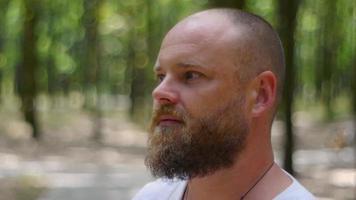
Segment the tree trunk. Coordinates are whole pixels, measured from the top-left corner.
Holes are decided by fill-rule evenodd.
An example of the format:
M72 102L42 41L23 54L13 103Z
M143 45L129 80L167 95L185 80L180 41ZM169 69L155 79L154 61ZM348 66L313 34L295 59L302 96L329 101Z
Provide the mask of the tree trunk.
M338 49L341 43L342 38L340 38L338 27L338 18L337 10L335 10L336 5L336 1L327 1L324 13L321 20L323 22L322 25L320 34L322 39L320 43L321 59L321 66L322 70L320 75L321 77L321 97L325 107L327 119L332 119L334 114L332 107L333 107L332 102L334 94L333 81L333 75L336 69L337 71L337 63L335 53Z
M99 19L99 13L103 0L93 0L91 1L84 1L85 12L83 16L84 21L85 33L85 42L84 64L82 67L84 71L86 79L85 83L86 103L90 110L92 114L93 122L93 138L96 142L102 140L102 126L101 95L101 79L100 56L100 45L98 33ZM92 95L95 95L94 100L92 96Z
M135 57L136 54L134 49L131 49L128 56L135 60L127 61L131 64L127 67L131 67L131 76L132 74L131 81L130 96L131 102L130 113L133 120L138 122L140 121L139 117L142 112L144 107L143 107L145 100L145 87L146 83L145 68L141 68L137 67L135 62L136 56Z
M2 57L4 49L5 38L2 37L5 35L5 22L6 12L8 5L9 0L1 0L0 3L0 28L1 26L0 33L0 105L2 102L2 97L3 99L2 92L3 74L4 62L2 62Z
M142 114L144 113L146 95L147 93L146 87L147 87L146 66L137 65L138 61L139 63L137 51L139 50L137 47L137 40L139 40L139 29L138 31L135 25L136 23L135 19L129 19L131 26L130 28L128 42L129 47L128 52L128 57L127 61L129 70L131 74L130 90L130 94L131 106L129 110L131 118L135 121L141 123L142 118ZM143 7L135 7L137 6L131 8L131 15L136 16L138 12Z
M284 103L284 114L286 126L285 154L284 155L284 167L290 174L294 175L293 160L294 142L293 131L292 116L293 108L293 104L295 85L295 80L296 68L294 65L294 38L296 26L296 17L299 5L299 0L293 0L287 1L283 0L279 0L278 8L279 16L279 30L282 41L284 45L286 66L286 70L285 83L283 103Z
M21 104L21 109L24 115L25 120L31 125L32 129L32 137L37 140L40 140L41 135L38 124L37 115L35 104L37 92L36 74L38 67L38 61L36 49L37 37L35 32L35 28L37 24L38 16L38 11L36 7L38 3L36 0L23 0L25 16L24 21L24 25L22 43L22 59L21 64L17 66L16 75L17 91L20 97L22 105Z
M352 40L351 40L353 45L352 50L353 60L352 58L351 64L350 66L353 72L352 80L351 78L352 84L351 89L352 97L353 117L353 121L354 121L353 125L354 131L354 139L353 143L354 151L354 156L356 156L356 77L356 44L356 27L355 23L352 27L352 31L353 35L352 36ZM352 5L353 5L353 13L352 17L354 22L356 21L356 2L354 1ZM354 169L356 169L356 159L354 159ZM354 191L354 197L356 197L356 191Z

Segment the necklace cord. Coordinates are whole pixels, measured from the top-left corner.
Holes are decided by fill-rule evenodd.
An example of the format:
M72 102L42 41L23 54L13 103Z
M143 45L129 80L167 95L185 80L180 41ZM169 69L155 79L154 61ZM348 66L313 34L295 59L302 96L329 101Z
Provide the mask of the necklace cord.
M249 190L242 195L240 199L241 200L243 200L247 195L265 176L270 170L273 167L274 163L273 161L272 164L271 163L265 172L264 170L264 172L256 181L249 189ZM185 192L184 190L183 196L183 200L187 200L189 191L189 185L188 183Z
M273 166L274 164L274 162L272 162L265 172L260 176L252 186L253 187L250 187L248 191L243 194L240 199L240 200L244 199L249 192L261 181L270 170Z
M187 185L183 195L183 200L187 200L188 196L189 189L189 185L187 182Z

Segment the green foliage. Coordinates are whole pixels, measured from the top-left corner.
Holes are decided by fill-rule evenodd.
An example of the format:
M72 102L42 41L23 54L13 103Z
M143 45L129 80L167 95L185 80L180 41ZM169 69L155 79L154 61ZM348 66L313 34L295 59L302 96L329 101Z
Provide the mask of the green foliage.
M196 1L158 0L160 1L146 0L121 1L111 0L102 1L96 15L87 18L86 4L90 1L80 0L73 1L67 0L34 0L39 16L35 31L37 39L35 53L38 58L38 66L36 74L39 93L48 94L53 97L72 92L78 92L83 95L90 93L86 98L97 95L96 91L102 94L129 96L132 102L133 112L150 114L145 105L149 105L150 93L155 84L152 68L164 34L179 20L193 12L208 7L213 1L204 0ZM332 107L336 97L342 94L347 94L345 98L351 99L353 89L350 84L355 77L351 72L355 66L355 29L356 19L355 2L350 0L325 1L317 0L313 1L302 1L297 16L297 26L295 38L295 62L297 69L296 94L301 101L313 101L321 102L326 107ZM16 68L21 62L23 53L21 49L23 30L23 21L27 20L24 15L24 5L22 0L0 0L0 78L1 92L2 96L11 94L15 87L14 80ZM245 9L260 15L277 27L277 0L260 1L256 0L246 0L244 3ZM87 50L93 46L88 46L88 26L97 29L96 33L98 53L98 61L93 61ZM97 70L92 68L92 62L98 62ZM97 78L98 84L94 83L93 77ZM325 56L326 52L332 56ZM91 104L96 105L94 99ZM92 25L97 22L97 27ZM329 103L323 100L327 98Z

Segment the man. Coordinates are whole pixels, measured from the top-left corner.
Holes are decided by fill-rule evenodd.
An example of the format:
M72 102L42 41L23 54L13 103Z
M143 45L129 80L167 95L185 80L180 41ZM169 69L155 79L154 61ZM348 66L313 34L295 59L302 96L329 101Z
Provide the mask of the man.
M225 200L248 199L314 199L312 195L306 190L291 176L284 171L275 163L270 139L272 122L277 108L277 103L281 96L284 71L283 50L278 36L269 24L259 17L242 11L230 9L213 9L200 12L188 17L180 22L169 31L163 40L154 70L159 83L153 92L154 104L154 111L149 139L149 146L146 164L154 176L163 178L146 185L133 199L138 200Z

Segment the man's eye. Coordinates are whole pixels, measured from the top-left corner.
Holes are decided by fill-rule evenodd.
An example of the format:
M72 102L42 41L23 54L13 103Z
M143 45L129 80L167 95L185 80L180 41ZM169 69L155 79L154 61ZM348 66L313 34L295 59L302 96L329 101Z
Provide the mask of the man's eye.
M162 82L165 77L165 75L163 74L159 74L155 77L157 77L157 80L159 83Z
M201 73L192 71L189 71L185 73L184 76L185 80L194 80L199 78L203 75Z

